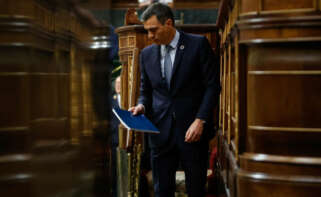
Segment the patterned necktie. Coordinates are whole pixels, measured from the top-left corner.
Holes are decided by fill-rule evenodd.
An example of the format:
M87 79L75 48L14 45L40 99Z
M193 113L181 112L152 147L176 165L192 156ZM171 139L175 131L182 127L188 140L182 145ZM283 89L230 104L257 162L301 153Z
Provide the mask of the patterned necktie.
M170 83L172 72L172 63L171 59L170 52L172 48L170 45L166 45L165 52L164 66L165 78L169 89L170 85Z

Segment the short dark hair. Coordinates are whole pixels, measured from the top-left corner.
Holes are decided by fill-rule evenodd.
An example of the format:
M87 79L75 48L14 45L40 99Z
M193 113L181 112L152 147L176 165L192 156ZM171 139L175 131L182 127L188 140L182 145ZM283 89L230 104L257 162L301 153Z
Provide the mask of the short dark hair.
M141 17L144 22L154 15L157 17L158 21L160 21L161 24L165 24L165 23L167 19L171 19L173 23L175 26L174 15L171 9L168 5L161 3L153 3L143 12Z

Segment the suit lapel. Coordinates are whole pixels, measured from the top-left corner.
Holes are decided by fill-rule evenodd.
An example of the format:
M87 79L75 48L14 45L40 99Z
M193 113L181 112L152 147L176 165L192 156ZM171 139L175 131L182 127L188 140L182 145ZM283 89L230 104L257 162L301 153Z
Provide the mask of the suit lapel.
M154 45L154 47L150 50L152 50L151 53L152 54L146 62L150 62L146 65L151 76L149 77L152 78L161 88L162 86L162 91L168 92L168 88L166 88L166 82L162 77L161 66L161 62L160 56L161 58L160 51L160 45Z
M156 72L157 79L155 80L160 81L162 80L161 66L160 61L160 45L154 45L156 46L152 49L154 50L152 54L156 54L156 57L152 57L152 61L151 61L155 72Z
M172 91L173 87L173 82L176 78L175 76L178 68L181 64L181 61L184 54L185 48L184 37L184 33L182 32L180 32L180 36L179 41L177 45L177 49L176 51L174 63L173 68L171 82L171 88L170 88Z
M172 77L174 77L176 71L178 66L180 65L181 60L184 53L184 47L185 49L184 40L184 33L182 32L180 32L180 36L177 46L177 48L175 56L174 64L173 66Z

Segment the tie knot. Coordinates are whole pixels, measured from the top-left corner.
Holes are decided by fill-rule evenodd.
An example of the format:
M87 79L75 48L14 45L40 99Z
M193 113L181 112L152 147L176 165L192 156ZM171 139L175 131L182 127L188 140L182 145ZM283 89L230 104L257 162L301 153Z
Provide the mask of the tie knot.
M165 50L166 48L166 52L168 52L174 48L170 45L166 45Z

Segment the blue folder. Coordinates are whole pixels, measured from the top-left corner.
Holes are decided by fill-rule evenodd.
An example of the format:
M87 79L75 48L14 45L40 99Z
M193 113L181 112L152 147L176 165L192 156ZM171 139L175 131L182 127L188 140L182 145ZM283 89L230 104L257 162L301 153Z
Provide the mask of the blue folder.
M126 110L123 110L119 108L113 108L112 110L113 112L123 125L128 129L137 131L142 132L156 133L160 133L158 129L142 114L133 116L132 113Z

